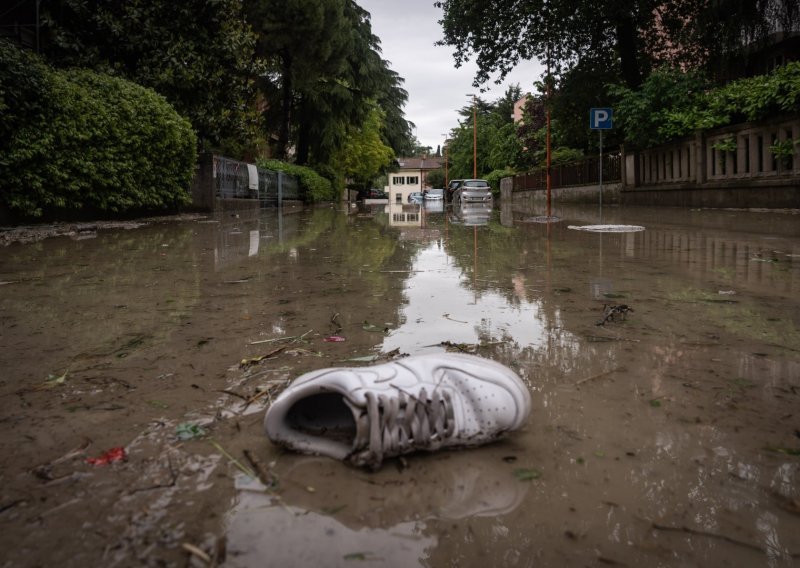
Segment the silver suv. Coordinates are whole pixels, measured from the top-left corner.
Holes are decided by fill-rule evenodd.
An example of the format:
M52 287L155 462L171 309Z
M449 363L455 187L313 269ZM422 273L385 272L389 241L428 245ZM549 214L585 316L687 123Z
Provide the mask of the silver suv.
M486 202L492 200L491 188L486 180L478 179L469 179L464 181L459 189L457 190L455 198L465 202Z

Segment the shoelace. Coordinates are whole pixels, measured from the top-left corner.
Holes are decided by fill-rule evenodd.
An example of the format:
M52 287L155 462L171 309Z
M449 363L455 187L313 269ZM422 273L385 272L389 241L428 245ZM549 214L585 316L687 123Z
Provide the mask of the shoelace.
M384 457L390 457L403 454L415 449L423 449L434 450L440 447L444 441L452 435L455 429L453 405L450 393L446 391L435 390L429 397L424 387L416 398L401 391L395 396L380 395L370 392L366 393L367 405L366 412L357 417L357 434L350 460L358 466L367 466L373 469L379 468Z

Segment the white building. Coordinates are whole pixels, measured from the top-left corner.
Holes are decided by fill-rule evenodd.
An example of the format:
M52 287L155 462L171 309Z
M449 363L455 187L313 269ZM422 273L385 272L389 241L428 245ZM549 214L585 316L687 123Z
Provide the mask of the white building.
M421 158L398 158L399 167L387 173L388 184L385 189L391 203L408 203L408 197L410 193L422 191L431 187L426 178L429 171L444 168L444 157L425 157Z

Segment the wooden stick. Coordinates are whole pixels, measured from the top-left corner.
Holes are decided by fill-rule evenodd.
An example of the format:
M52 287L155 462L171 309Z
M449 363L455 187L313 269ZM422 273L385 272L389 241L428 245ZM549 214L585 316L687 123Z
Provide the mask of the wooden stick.
M683 526L678 527L666 525L661 525L657 523L652 523L652 528L658 530L674 532L683 532L692 535L718 539L733 544L747 548L764 554L768 553L767 549L752 543L739 540L725 535L698 530ZM792 558L796 558L800 557L800 553L787 553Z
M603 372L580 380L575 383L577 387L578 386L583 384L589 381L601 378L616 372L622 370L622 368L615 368L608 371Z

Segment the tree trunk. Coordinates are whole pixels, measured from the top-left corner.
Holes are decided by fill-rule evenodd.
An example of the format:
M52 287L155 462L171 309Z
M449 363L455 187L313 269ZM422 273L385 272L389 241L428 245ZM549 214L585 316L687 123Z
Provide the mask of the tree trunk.
M301 101L300 105L299 120L297 136L297 145L295 161L300 165L308 165L310 152L310 127L304 107L307 103L305 101Z
M618 18L616 24L616 36L623 77L628 87L632 89L636 89L642 84L642 77L637 54L637 29L633 18L628 14L621 14Z
M282 70L283 74L282 97L282 110L281 121L278 140L275 153L277 158L281 160L285 160L287 155L287 150L289 142L289 134L292 105L292 79L291 75L292 67L292 59L290 54L284 51L282 54Z

